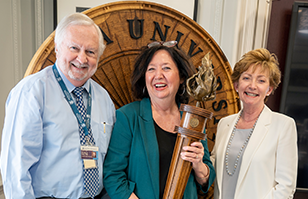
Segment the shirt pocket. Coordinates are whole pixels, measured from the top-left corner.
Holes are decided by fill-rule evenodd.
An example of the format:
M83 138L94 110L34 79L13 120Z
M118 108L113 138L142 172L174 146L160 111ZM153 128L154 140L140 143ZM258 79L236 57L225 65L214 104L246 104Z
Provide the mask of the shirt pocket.
M107 122L100 122L99 127L99 147L100 152L104 160L105 155L106 155L109 144L109 143L113 128L113 124L111 124Z

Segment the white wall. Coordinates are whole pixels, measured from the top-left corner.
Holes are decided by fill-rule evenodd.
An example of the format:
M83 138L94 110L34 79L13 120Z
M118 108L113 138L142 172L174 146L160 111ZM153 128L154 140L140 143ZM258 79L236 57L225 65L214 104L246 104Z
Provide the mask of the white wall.
M35 28L30 28L32 24L31 14L33 10L29 9L30 7L30 0L23 0L21 3L17 0L4 0L6 1L1 1L0 10L1 15L0 19L1 35L0 39L1 43L0 49L1 63L2 61L1 68L0 81L1 85L0 106L0 129L2 129L3 125L5 108L4 107L7 96L12 87L22 78L25 71L25 69L21 67L22 64L27 65L33 55L33 51L34 51L32 43L27 41L31 41L33 38L31 31ZM22 23L28 21L30 23Z
M14 74L14 69L12 66L14 65L13 60L14 55L13 54L13 33L12 28L13 20L12 18L4 17L3 16L12 16L11 7L12 6L10 1L2 1L0 4L0 12L2 16L0 17L0 25L1 29L0 36L0 44L1 42L0 51L0 55L2 62L1 66L0 81L1 88L0 103L0 127L2 130L4 118L4 113L5 109L4 106L6 98L10 90L14 85L15 84L14 79L15 75ZM2 181L1 179L0 185L2 185ZM0 140L1 142L1 138L0 136Z
M243 54L255 48L266 47L270 12L271 6L271 1L267 0L199 0L199 6L197 22L210 34L219 45L227 57L232 68L234 65L240 58Z
M0 125L1 129L2 129L4 117L4 106L6 98L10 90L14 85L15 83L14 78L15 80L14 66L13 68L14 63L13 58L14 57L13 50L14 47L12 42L13 40L13 28L12 30L13 19L10 17L2 17L5 16L12 16L12 10L11 8L12 6L10 1L3 1L5 2L1 2L0 8L0 12L2 16L0 18L0 24L1 30L0 34L1 34L0 38L1 42L0 51L0 55L2 62L1 66L0 81L1 88L0 103Z

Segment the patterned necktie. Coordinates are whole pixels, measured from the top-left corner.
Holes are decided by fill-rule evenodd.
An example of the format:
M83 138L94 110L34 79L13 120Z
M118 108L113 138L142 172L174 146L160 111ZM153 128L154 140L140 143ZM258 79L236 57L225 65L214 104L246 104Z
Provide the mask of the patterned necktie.
M84 169L86 168L83 169L84 173L84 190L86 194L87 194L92 198L93 198L98 190L99 186L99 175L98 168ZM76 104L79 111L84 121L85 121L86 115L86 109L83 102L83 92L84 88L80 87L76 87L73 91L76 97ZM79 126L80 142L81 145L86 145L86 139L85 134L83 129L80 124ZM95 145L95 143L91 130L89 126L88 132L89 142Z

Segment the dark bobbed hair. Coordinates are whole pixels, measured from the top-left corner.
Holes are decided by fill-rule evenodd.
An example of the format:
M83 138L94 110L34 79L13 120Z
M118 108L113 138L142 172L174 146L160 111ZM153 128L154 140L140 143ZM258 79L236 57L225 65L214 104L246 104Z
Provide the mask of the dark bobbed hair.
M152 59L155 53L160 50L164 50L168 52L172 58L176 65L179 71L180 80L184 80L182 84L180 85L175 99L177 103L187 103L189 99L189 95L186 91L186 80L194 74L196 70L191 61L189 56L186 55L181 49L176 46L172 47L167 47L162 45L159 45L149 48L145 46L141 48L141 53L137 57L135 61L134 68L131 78L131 83L132 93L135 99L150 98L146 87L145 78L145 74L147 70L148 66Z
M242 58L236 63L232 73L231 78L233 83L238 82L240 77L243 72L247 71L250 67L251 66L253 66L253 71L257 70L256 69L256 66L261 66L261 71L264 72L269 72L269 76L270 86L273 87L272 95L278 86L281 81L281 72L279 68L279 65L277 57L274 53L270 53L267 49L261 48L260 48L248 52L242 56ZM264 100L266 102L268 98L268 96L266 96Z

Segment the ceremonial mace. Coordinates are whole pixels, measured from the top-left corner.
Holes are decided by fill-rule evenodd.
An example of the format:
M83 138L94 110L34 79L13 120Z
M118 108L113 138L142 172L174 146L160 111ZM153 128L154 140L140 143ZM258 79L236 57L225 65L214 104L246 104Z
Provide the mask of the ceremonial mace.
M182 118L179 126L175 126L174 132L177 132L177 137L169 170L166 184L164 192L163 199L182 199L192 168L192 163L184 160L180 158L180 154L184 146L188 146L192 143L201 140L205 140L206 136L203 132L208 117L211 120L213 113L200 107L200 102L215 99L217 86L217 81L212 68L212 63L209 57L209 52L202 59L202 65L198 67L198 72L188 79L186 80L187 93L197 101L196 106L193 106L185 104L181 104L180 111L183 111Z

